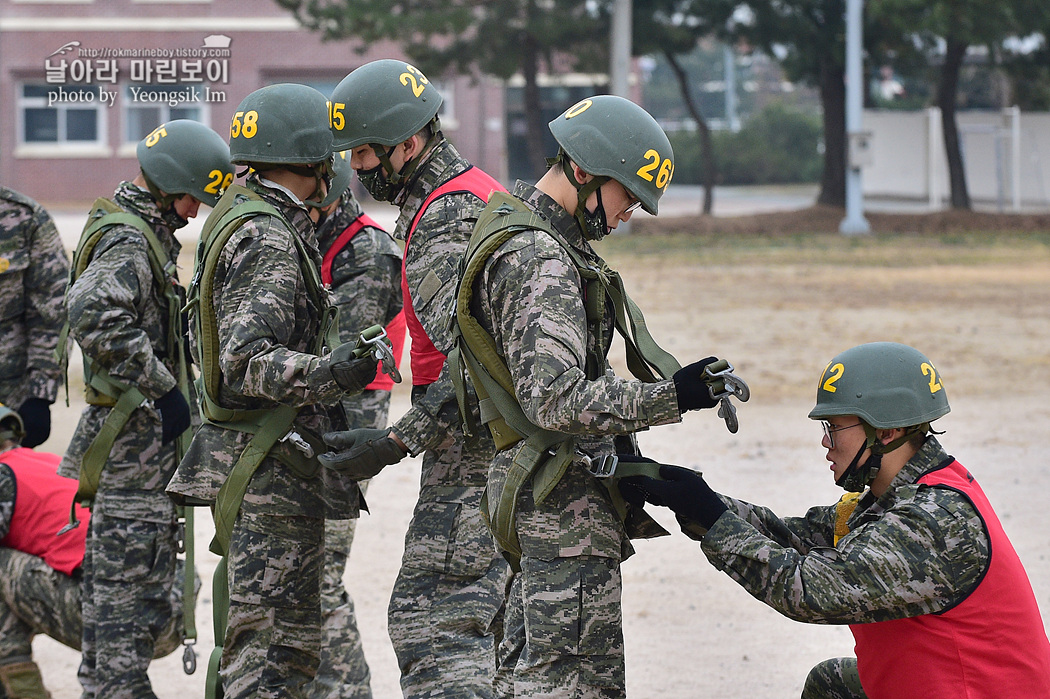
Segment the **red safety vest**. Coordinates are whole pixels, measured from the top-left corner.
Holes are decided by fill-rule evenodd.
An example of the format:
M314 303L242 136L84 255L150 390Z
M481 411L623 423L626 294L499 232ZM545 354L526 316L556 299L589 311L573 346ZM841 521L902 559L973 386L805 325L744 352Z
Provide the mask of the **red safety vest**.
M462 173L454 177L435 189L425 200L413 220L406 238L405 253L402 262L402 282L403 304L409 335L412 341L410 347L410 364L414 386L427 385L436 381L447 357L436 348L419 321L413 309L408 287L405 264L412 235L419 221L432 202L443 195L457 193L471 193L486 203L493 191L507 191L500 183L479 168L472 166Z
M335 257L348 245L355 234L365 227L381 228L374 220L362 213L344 229L324 255L321 267L321 273L322 283L330 286L332 282L331 268ZM395 366L400 367L406 335L406 327L405 314L403 310L395 316L385 328L387 335L391 342L395 361ZM377 368L377 373L373 382L366 386L366 390L392 390L394 383L392 378Z
M16 486L14 510L7 536L0 542L1 546L40 557L54 570L70 575L83 561L90 512L77 504L76 513L81 525L57 537L58 532L69 523L70 508L78 486L78 480L58 476L57 471L61 456L25 448L17 448L0 454L0 462L9 466L14 474Z
M958 461L919 478L920 484L953 489L968 498L982 518L991 543L991 563L979 585L966 599L946 612L877 623L850 625L855 638L861 686L872 699L1050 699L1050 647L1031 585L1024 568L980 486Z

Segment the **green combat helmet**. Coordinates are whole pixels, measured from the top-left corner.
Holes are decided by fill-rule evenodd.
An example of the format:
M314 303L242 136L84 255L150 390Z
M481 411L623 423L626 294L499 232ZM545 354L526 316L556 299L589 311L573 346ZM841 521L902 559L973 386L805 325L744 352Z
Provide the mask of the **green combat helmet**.
M5 440L11 440L17 443L21 442L25 435L24 424L20 415L12 409L0 403L0 444Z
M178 119L162 124L140 141L136 150L138 162L151 193L157 201L161 211L165 211L173 200L184 194L189 194L209 206L214 207L225 188L231 184L234 178L229 148L221 136L205 125L188 119Z
M830 361L822 373L817 388L816 406L809 413L810 419L825 419L836 416L856 416L862 420L867 439L854 461L838 480L838 486L859 493L874 479L878 469L881 455L894 450L918 433L928 433L932 421L948 413L950 408L940 374L926 356L909 346L890 342L877 342L857 346L843 352ZM875 430L905 427L905 435L886 445L877 443ZM857 462L865 448L872 448L873 456L866 464L858 466Z
M575 214L585 233L591 239L601 239L607 232L604 210L600 202L594 215L586 211L585 204L590 195L609 179L615 180L640 202L645 211L653 215L658 214L658 202L674 174L674 154L668 138L654 118L641 107L624 98L611 95L598 95L580 101L549 123L550 130L562 150L551 164L560 160L568 178L578 189L578 204ZM578 184L565 156L596 178L585 185Z
M321 184L331 180L332 137L329 128L327 101L322 93L308 86L294 83L280 83L260 88L244 98L235 112L230 126L230 150L232 163L249 165L259 172L280 167L301 175L314 177L318 185L313 196L323 200L328 191ZM316 201L307 201L308 206L320 206Z
M381 165L358 174L362 183L374 198L380 201L393 201L415 169L420 159L441 137L437 115L442 103L442 96L423 73L411 65L394 59L381 59L363 65L348 74L334 89L330 102L330 120L335 150L351 150L363 145L372 145ZM432 123L431 135L418 156L404 166L400 172L395 171L389 159L392 149Z
M339 151L333 154L333 174L328 193L323 201L319 204L319 208L326 208L340 199L350 186L353 172L349 158L345 151Z
M328 107L324 95L315 89L302 84L284 83L263 87L249 94L239 105L231 122L230 137L231 160L236 164L256 165L315 164L328 162L332 154L332 138L328 126Z

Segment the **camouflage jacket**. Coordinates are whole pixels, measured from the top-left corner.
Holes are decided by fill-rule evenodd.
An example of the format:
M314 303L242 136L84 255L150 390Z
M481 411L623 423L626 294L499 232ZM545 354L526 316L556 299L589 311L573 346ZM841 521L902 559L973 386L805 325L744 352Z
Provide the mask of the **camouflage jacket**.
M167 357L168 305L149 265L148 242L137 228L117 224L106 230L96 245L86 269L67 292L70 332L85 355L117 381L136 386L151 402L176 386L175 359ZM174 449L161 449L161 418L150 401L132 412L131 419L116 438L100 482L100 501L104 491L160 493L175 469ZM150 192L124 181L115 192L114 201L124 210L142 219L153 231L172 263L176 263L181 247L170 224L162 217ZM99 431L111 408L89 405L85 408L60 466L60 474L77 479L83 454ZM168 282L179 287L178 279L173 275Z
M17 492L15 476L10 467L0 463L0 540L6 538L9 532L14 512L15 501Z
M0 401L16 410L27 398L35 397L54 402L61 379L61 371L53 355L60 331L66 319L65 287L68 276L69 261L58 233L49 214L35 201L9 189L0 186Z
M611 370L591 381L584 373L587 349L605 357L613 334L612 313L606 312L601 338L588 333L582 281L568 252L549 234L538 228L518 233L499 247L475 280L473 314L491 335L511 374L516 394L527 419L542 428L577 436L577 457L548 499L530 515L519 510L518 533L524 555L543 558L576 555L625 557L632 551L604 486L587 473L579 454L598 456L614 452L614 436L681 421L672 380L650 383L618 377ZM537 188L519 182L512 193L545 220L585 259L604 264L584 237L573 215ZM490 498L500 493L516 450L512 447L496 454L489 482Z
M301 237L311 255L310 265L321 265L314 226L304 205L293 199L290 193L253 175L247 185L282 214L294 228L290 230L281 218L263 214L254 216L235 230L222 249L215 272L213 291L222 377L218 403L229 409L264 409L282 405L301 407L294 429L319 435L331 429L327 406L336 404L343 393L317 355L311 354L326 308L316 308L310 298L292 235ZM265 458L252 479L244 499L245 505L271 514L343 517L358 515L358 486L328 469L322 469L314 479L301 479L272 455ZM196 433L190 446L167 490L177 500L187 497L211 503L252 435L206 422ZM295 448L287 442L278 442L275 451Z
M413 232L404 256L406 280L415 313L436 348L446 354L452 347L452 312L458 281L459 266L467 247L476 217L484 207L484 203L470 193L456 193L440 197L429 206ZM437 460L425 460L422 485L455 485L482 488L494 448L490 435L483 429L468 440L463 440L461 419L453 385L446 364L437 379L394 426L394 430L415 455L425 450L441 452ZM394 235L403 240L407 237L413 220L430 194L441 185L468 169L470 165L448 141L441 141L426 157L400 199L401 209Z
M725 572L757 598L786 616L801 622L832 624L869 623L939 612L957 604L974 590L990 564L990 544L983 523L966 497L950 489L916 484L919 478L949 457L932 435L897 475L881 498L865 491L847 522L850 532L834 544L836 506L813 507L802 517L780 519L767 509L723 496L730 508L705 535L701 548L715 567Z
M402 310L401 273L401 250L387 231L373 226L365 226L356 233L345 247L332 260L332 301L339 309L340 338L345 342L353 340L366 328L377 324L385 326ZM319 249L323 253L328 250L347 227L363 213L360 205L349 191L343 197L341 205L324 222L318 232Z

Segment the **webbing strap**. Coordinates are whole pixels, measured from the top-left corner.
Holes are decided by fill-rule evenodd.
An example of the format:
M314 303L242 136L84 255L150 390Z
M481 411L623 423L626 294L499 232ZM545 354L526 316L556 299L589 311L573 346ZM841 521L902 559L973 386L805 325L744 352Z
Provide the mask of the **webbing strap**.
M229 607L229 596L227 558L221 557L214 572L212 582L214 646L209 658L206 680L205 693L206 699L221 699L224 695L222 684L219 677L219 669L224 643Z
M299 409L289 406L280 406L270 412L241 454L217 495L215 505L215 535L209 547L212 552L225 557L229 550L230 535L248 485L256 469L279 439L289 431Z

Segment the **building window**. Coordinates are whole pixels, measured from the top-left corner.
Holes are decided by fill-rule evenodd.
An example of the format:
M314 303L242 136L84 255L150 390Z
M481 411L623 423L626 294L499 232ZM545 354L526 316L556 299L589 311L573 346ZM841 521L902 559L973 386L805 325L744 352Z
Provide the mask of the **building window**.
M176 119L189 119L207 124L205 109L197 100L201 97L198 89L183 85L140 85L136 84L125 87L125 118L124 143L137 143L161 124Z
M19 96L19 112L20 118L19 145L103 145L105 141L105 114L99 87L90 85L55 85L23 84Z

